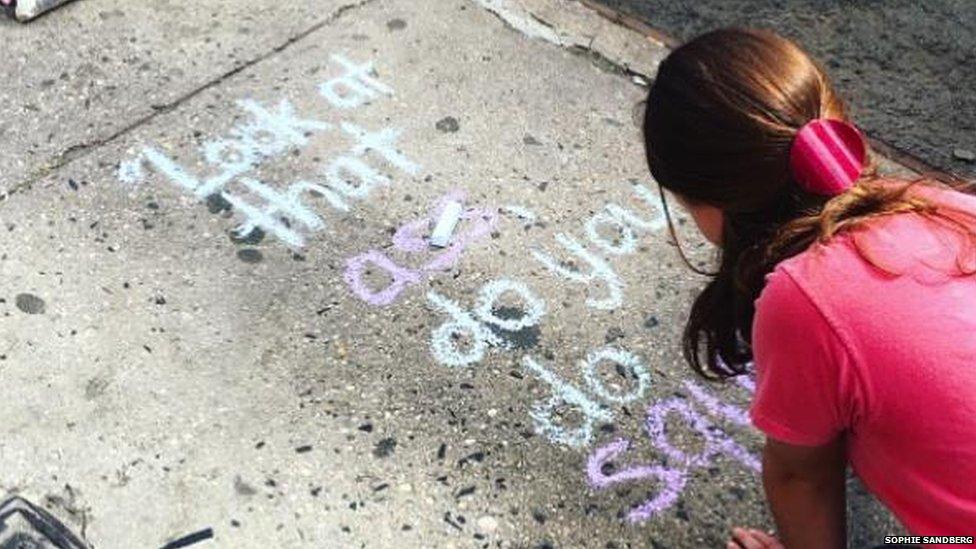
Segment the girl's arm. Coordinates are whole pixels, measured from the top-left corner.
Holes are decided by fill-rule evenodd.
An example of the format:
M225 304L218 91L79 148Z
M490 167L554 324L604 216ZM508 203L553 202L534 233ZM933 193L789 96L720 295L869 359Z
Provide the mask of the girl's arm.
M846 513L845 490L846 456L843 436L839 436L823 446L801 446L780 442L767 437L763 458L763 479L766 495L778 528L779 538L788 549L825 548L846 548Z

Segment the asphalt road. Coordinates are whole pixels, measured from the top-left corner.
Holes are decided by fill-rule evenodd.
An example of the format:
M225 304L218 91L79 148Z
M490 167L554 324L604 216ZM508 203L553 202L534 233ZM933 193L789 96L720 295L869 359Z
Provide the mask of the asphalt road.
M976 2L965 0L896 0L843 2L820 0L595 0L639 18L651 26L683 40L716 27L738 25L771 28L797 40L824 63L850 105L858 122L872 135L939 168L972 177L976 175L976 162L959 157L976 151Z

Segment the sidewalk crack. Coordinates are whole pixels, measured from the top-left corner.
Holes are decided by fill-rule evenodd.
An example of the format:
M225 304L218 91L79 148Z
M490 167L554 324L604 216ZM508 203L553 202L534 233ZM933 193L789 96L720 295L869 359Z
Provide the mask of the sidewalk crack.
M320 30L333 24L347 14L373 3L378 0L360 0L357 2L341 5L327 17L265 52L234 67L165 104L152 106L152 111L108 135L85 142L77 143L50 157L46 163L35 170L21 181L13 185L5 191L0 191L0 202L7 200L10 196L30 190L35 184L52 173L151 122L160 116L173 111L204 92L221 84L241 73L281 53L300 41Z

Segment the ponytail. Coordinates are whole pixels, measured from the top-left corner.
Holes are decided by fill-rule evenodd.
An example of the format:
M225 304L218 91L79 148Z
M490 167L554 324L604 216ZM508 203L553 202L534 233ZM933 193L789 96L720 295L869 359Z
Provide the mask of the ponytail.
M708 33L676 49L662 63L648 96L643 127L649 168L660 185L693 203L703 203L722 209L724 220L717 271L694 301L683 334L683 355L694 370L706 378L720 378L743 374L752 358L752 324L755 313L754 303L764 287L766 276L781 262L841 234L851 232L873 220L890 215L917 214L964 237L971 260L957 259L958 275L976 275L976 216L947 210L915 191L917 187L963 188L964 182L926 177L905 181L879 177L873 160L865 167L859 180L844 192L831 198L810 193L797 183L789 167L790 146L801 127L811 120L822 118L847 120L846 109L831 86L825 72L794 43L771 32L747 29L724 29ZM882 270L889 270L859 247L861 256Z

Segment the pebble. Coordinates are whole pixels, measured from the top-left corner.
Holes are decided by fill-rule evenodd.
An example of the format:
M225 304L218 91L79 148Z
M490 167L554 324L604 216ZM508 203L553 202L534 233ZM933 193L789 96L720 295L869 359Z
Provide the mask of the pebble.
M259 250L251 248L246 248L238 251L236 255L242 262L251 264L260 263L263 259L263 254Z
M387 437L376 443L373 451L373 455L378 458L387 458L393 454L397 445L397 440L391 437Z
M222 194L218 193L210 194L206 199L206 205L210 213L214 214L218 214L223 212L232 210L232 206L230 202L226 200ZM157 208L150 208L153 209L158 209L158 205Z
M27 314L44 314L46 307L46 305L43 299L35 295L27 293L23 293L16 296L15 303L18 309Z
M435 124L436 128L440 131L446 133L456 133L459 129L459 123L457 119L453 117L449 116L442 119Z
M605 335L605 343L610 344L616 341L616 340L625 338L625 334L621 328L617 327L613 327L608 329Z
M953 151L953 155L956 159L968 162L976 162L976 152L966 149L958 148Z
M476 522L478 529L482 532L487 534L493 532L497 529L498 525L497 521L494 517L490 516L484 516L479 518Z

